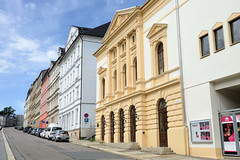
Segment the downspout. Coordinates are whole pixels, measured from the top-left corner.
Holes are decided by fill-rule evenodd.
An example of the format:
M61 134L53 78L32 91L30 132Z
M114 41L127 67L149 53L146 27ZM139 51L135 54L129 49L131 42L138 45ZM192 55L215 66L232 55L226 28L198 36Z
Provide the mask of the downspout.
M181 39L180 24L179 7L179 0L175 0L176 10L176 17L177 29L177 33L178 49L179 60L180 74L181 80L182 96L182 100L184 116L184 123L187 130L186 137L186 154L189 155L189 146L188 131L188 127L186 117L186 111L185 98L184 83L183 72L182 55Z
M79 113L80 111L79 124L79 139L81 139L81 115L82 101L82 94L83 96L82 92L83 88L82 90L83 84L83 77L82 79L83 75L82 77L83 73L83 40L82 36L79 36L81 40L82 44L81 49L81 58L80 56L81 60L81 73L80 77L81 75L80 81L81 79L80 90L80 95L81 93L80 102L80 110Z

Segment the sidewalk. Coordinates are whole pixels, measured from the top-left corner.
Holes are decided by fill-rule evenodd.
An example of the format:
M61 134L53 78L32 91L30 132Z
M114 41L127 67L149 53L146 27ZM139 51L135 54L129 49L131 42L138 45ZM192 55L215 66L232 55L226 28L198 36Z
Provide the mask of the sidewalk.
M140 150L130 150L115 148L105 145L102 143L96 141L92 142L87 140L84 140L70 139L70 143L71 143L79 145L96 149L103 151L110 152L116 154L121 155L135 159L140 160L163 160L161 159L170 160L211 160L213 159L195 157L180 155L175 154L167 155L160 155L152 153L146 152L144 152Z

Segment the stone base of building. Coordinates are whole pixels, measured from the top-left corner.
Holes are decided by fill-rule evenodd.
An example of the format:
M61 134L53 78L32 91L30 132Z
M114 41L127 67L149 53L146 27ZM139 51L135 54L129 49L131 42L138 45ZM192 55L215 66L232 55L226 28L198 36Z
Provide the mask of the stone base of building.
M199 157L210 158L219 159L223 159L222 153L222 149L220 148L207 148L193 147L195 148L190 148L190 155L193 156Z
M82 128L81 131L81 137L79 137L79 129L70 130L68 131L69 133L70 138L78 139L81 138L85 138L91 136L93 136L95 133L95 128Z

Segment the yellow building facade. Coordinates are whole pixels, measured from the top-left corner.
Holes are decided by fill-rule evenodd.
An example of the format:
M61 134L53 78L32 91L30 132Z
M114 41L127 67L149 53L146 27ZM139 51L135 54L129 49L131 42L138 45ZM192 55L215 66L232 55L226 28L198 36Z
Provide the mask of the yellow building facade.
M96 120L96 139L109 143L130 142L137 142L142 147L170 147L175 153L182 154L189 154L188 148L188 131L185 124L184 117L184 111L182 102L181 83L178 55L178 51L173 49L176 43L171 26L166 21L173 19L174 8L168 6L173 1L163 1L154 0L146 2L142 7L134 7L118 11L116 13L103 40L103 45L94 55L97 59L97 97ZM157 18L153 18L161 12L162 8L166 8L166 14L162 14Z

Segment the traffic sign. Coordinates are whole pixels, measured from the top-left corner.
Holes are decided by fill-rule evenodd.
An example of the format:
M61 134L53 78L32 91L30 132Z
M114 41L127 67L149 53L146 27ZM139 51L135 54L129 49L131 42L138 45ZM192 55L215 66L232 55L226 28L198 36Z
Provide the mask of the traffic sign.
M87 114L86 112L84 115L85 118L88 118L89 116L88 112Z
M87 123L89 120L89 118L84 118L84 122Z

